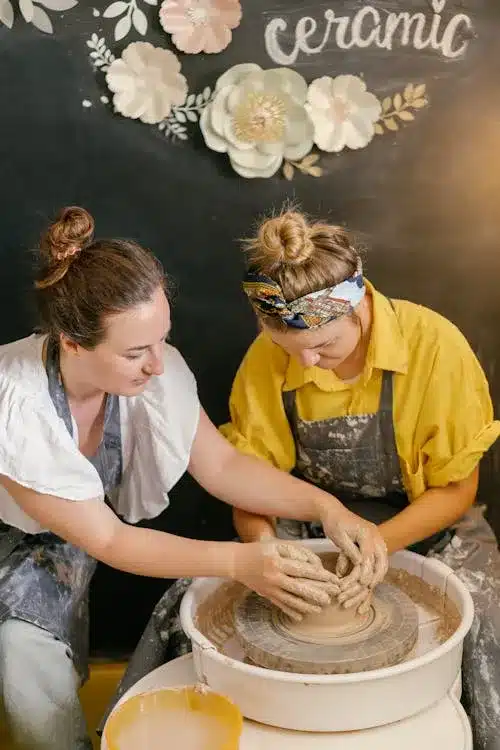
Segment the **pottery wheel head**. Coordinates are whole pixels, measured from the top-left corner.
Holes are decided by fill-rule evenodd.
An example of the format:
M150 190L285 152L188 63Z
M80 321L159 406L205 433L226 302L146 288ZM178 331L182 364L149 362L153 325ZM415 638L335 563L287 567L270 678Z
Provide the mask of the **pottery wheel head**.
M396 586L384 583L377 587L370 610L363 616L334 604L317 615L310 616L299 623L291 620L272 604L251 591L236 604L234 614L235 632L249 659L256 665L280 671L308 674L336 674L360 672L390 666L400 662L415 645L418 634L418 611L412 600Z

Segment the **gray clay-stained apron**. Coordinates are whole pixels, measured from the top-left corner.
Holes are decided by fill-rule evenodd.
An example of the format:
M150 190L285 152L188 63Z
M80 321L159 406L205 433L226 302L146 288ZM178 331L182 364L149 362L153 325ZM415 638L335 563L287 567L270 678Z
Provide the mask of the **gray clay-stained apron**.
M20 619L43 628L70 646L75 666L83 680L88 676L88 588L97 563L85 552L51 533L29 534L0 522L0 622L13 618ZM117 397L108 397L105 411L103 439L96 455L90 459L100 476L106 494L110 493L119 483L121 475L121 448L119 402ZM50 394L57 412L72 435L73 429L71 415L65 392L59 374L58 346L49 341L46 367Z
M393 424L393 372L383 370L379 411L372 414L351 415L315 421L303 421L297 415L295 391L284 391L282 395L285 410L294 439L296 450L296 465L294 474L334 495L353 512L377 524L387 520L408 506L408 499L403 483ZM323 537L323 531L319 523L302 523L285 519L278 519L278 535L296 538ZM451 534L446 531L433 536L415 545L410 549L425 555L431 549L442 548L451 540Z

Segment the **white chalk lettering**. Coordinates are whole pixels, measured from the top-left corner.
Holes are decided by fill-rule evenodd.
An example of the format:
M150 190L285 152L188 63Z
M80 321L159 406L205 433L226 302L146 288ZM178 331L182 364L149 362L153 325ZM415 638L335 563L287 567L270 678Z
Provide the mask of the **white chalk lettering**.
M447 0L432 0L432 17L423 13L391 12L384 16L372 5L363 6L352 16L336 16L335 12L329 8L324 13L324 33L318 40L317 35L321 32L320 23L309 15L299 19L293 32L285 18L273 18L265 27L265 45L268 56L278 65L294 65L300 53L309 56L321 53L329 43L333 42L339 49L362 48L376 47L387 50L392 50L398 45L406 47L410 46L417 50L433 49L439 52L445 57L451 59L464 55L473 36L473 25L470 17L462 12L445 19L442 14ZM292 37L292 48L287 52L282 46L282 37L288 39ZM317 41L315 46L311 39L316 35Z
M337 26L335 33L336 45L341 49L348 49L355 45L354 44L353 40L347 41L346 37L349 30L349 25L350 19L347 17L342 17L336 18L335 13L330 9L325 12L325 17L328 23L329 34L333 25L336 24Z
M353 43L355 39L358 46L362 48L372 46L381 46L380 41L380 33L381 21L379 12L374 8L370 6L366 6L358 11L354 17L351 26ZM363 39L362 28L365 16L371 16L371 31ZM369 20L365 25L370 29Z
M400 13L389 13L387 19L385 27L385 35L382 40L380 47L390 50L393 49L394 38L399 30L399 43L403 46L407 46L411 45L418 50L422 50L430 46L435 46L431 42L431 31L425 40L424 35L426 23L426 18L423 13L418 13L411 15L405 12Z
M465 53L473 34L473 27L470 17L465 14L457 14L451 20L444 31L439 45L444 56L450 58L456 58L461 56ZM454 48L455 39L461 26L466 28L466 33L462 35L463 42Z

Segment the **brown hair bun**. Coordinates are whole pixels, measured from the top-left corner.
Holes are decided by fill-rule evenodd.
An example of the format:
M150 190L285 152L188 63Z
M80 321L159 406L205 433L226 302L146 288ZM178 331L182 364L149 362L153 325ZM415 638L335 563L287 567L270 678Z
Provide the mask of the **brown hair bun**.
M80 251L85 245L92 241L94 230L94 221L92 217L85 209L78 207L65 207L60 213L57 218L48 228L42 237L40 248L41 252L45 254L46 260L55 263L62 261Z
M94 230L94 221L91 215L83 208L73 206L62 209L56 219L43 234L40 243L40 252L42 264L42 273L37 282L37 287L42 288L50 286L61 280L67 272L72 262L85 246L92 241Z

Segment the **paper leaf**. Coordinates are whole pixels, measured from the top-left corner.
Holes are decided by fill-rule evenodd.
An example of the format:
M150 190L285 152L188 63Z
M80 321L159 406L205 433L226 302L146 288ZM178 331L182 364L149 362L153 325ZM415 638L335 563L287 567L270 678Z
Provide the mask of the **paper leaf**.
M147 17L143 11L139 8L135 8L133 12L132 17L133 24L135 28L141 35L145 35L147 31L148 23Z
M124 15L118 22L115 26L114 37L116 41L120 41L122 39L130 32L132 23L130 15Z
M414 96L415 100L416 99L423 97L425 93L426 89L426 84L424 83L419 85L415 87Z
M198 116L196 112L192 110L187 110L186 113L187 118L189 121L194 123L198 121Z
M385 131L380 123L376 123L374 127L374 130L375 134L379 135L383 135Z
M0 22L1 22L10 29L12 28L14 20L14 15L13 8L11 4L10 0L0 0Z
M103 14L103 17L108 18L113 18L118 16L122 14L128 10L128 4L122 0L118 0L107 7Z
M36 28L45 33L52 34L53 32L53 28L52 23L47 13L41 7L35 6L33 13L32 23Z
M415 99L411 104L412 107L418 109L425 107L428 103L426 99L420 98L419 99Z
M31 23L33 19L34 8L32 0L19 0L19 8L24 19L27 23Z
M387 129L393 131L397 131L399 128L398 124L395 120L394 118L389 118L383 121Z
M398 114L399 118L404 121L411 121L415 119L415 116L410 112L406 110L401 110Z
M185 123L187 119L185 113L178 109L177 108L174 112L175 119L179 122L181 123Z
M385 97L382 102L382 112L386 112L390 110L392 106L392 98L390 97Z
M310 175L314 177L320 177L323 173L323 171L321 167L317 166L313 166L309 168L308 173Z
M315 153L311 153L302 159L301 164L304 166L310 166L314 164L318 161L319 157L319 154Z
M292 180L294 175L294 169L291 163L286 161L284 164L283 169L283 176L288 180Z
M413 98L414 94L414 87L412 83L408 83L404 90L403 94L403 98L407 101L411 100Z
M397 93L394 97L394 107L396 111L400 109L402 107L402 103L403 103L401 94Z
M146 3L150 5L155 6L158 4L157 0L145 0Z
M37 4L41 5L50 10L61 11L65 11L73 8L78 4L78 0L36 0Z

